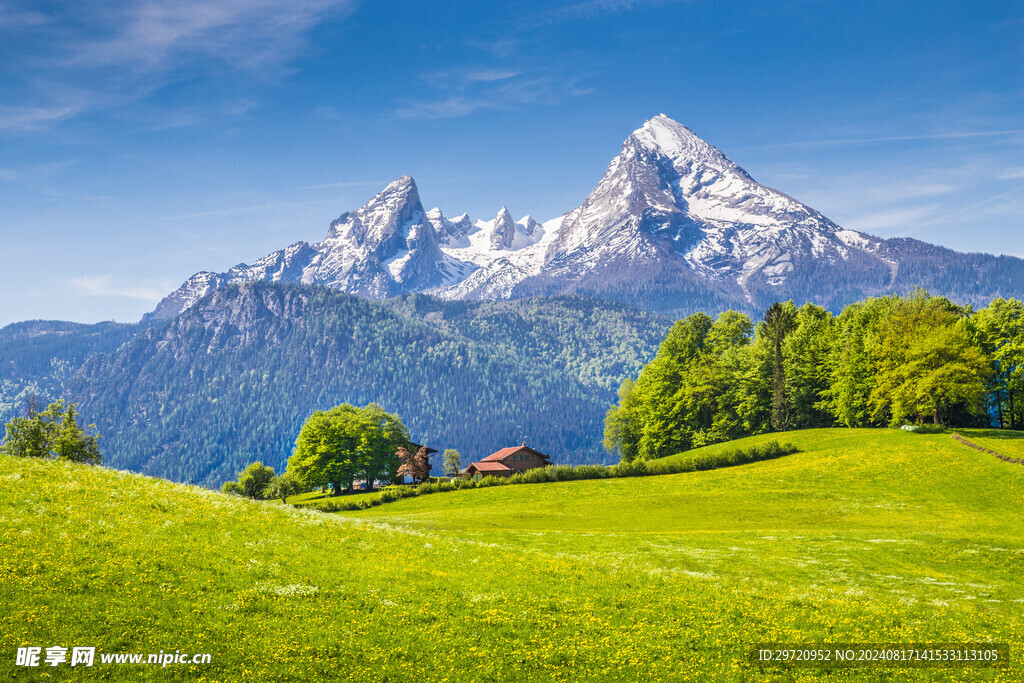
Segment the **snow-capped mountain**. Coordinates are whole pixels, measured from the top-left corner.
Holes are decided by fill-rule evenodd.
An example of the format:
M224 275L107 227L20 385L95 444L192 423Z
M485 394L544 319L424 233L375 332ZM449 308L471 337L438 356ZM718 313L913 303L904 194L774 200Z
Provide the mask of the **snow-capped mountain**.
M361 208L333 220L324 241L311 245L301 241L250 264L241 264L224 273L198 272L159 304L151 317L172 317L224 284L262 280L319 284L376 299L417 291L454 299L491 299L574 293L627 302L649 309L674 313L732 308L758 313L775 300L811 300L835 309L859 298L922 286L959 300L979 303L998 295L1020 295L1024 287L1024 260L983 255L964 255L913 240L885 240L838 226L819 212L778 191L757 183L748 173L686 127L660 114L630 135L596 187L578 208L542 224L528 215L516 221L504 206L491 221L472 221L466 213L448 220L437 207L425 212L413 179L405 176L393 182Z

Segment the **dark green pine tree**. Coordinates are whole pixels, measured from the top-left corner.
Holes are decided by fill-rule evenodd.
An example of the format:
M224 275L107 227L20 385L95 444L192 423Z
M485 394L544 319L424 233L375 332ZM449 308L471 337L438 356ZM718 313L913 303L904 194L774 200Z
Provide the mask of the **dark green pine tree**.
M789 427L789 399L787 394L785 368L783 352L783 344L787 336L796 329L796 312L793 301L783 303L775 302L767 309L763 323L764 332L772 352L771 363L771 379L772 391L771 420L772 430L783 431Z

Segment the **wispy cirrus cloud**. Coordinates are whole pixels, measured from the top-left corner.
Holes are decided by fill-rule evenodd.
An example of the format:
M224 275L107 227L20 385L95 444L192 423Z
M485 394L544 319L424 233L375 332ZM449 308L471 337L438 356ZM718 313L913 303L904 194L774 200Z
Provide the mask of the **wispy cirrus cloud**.
M946 164L936 164L934 156L908 154L899 161L889 160L883 164L866 163L862 156L856 156L848 170L829 174L812 168L810 159L782 171L766 169L765 182L785 187L798 199L818 209L844 227L884 237L911 236L964 251L1019 252L1019 245L1008 243L1002 246L980 245L978 240L998 230L1014 230L1024 215L1024 188L1020 184L1024 171L1015 161L1013 153L998 145L995 150L986 147L979 151L972 147L945 158Z
M0 130L35 131L52 124L72 117L80 111L80 107L72 104L62 104L49 106L0 106Z
M675 2L688 2L693 0L584 0L552 7L542 11L524 16L520 21L525 26L552 25L572 21L622 13L642 8L668 4Z
M1009 180L1024 179L1024 167L1015 167L1011 168L1005 169L996 177L1001 180Z
M402 100L394 113L401 118L426 119L459 118L484 110L512 110L528 106L555 105L569 98L589 94L594 90L578 85L576 78L557 73L533 73L512 69L471 69L449 72L436 72L424 75L424 80L443 93L439 98Z
M846 145L862 145L882 143L923 141L962 140L974 138L1009 137L1024 134L1024 128L1002 130L969 130L938 132L922 134L901 135L874 137L862 137L838 138L797 141L754 146L753 148L760 149L833 146Z
M69 57L77 64L87 66L124 66L143 72L174 70L196 58L216 60L235 68L250 69L277 68L305 46L305 32L329 14L349 9L353 3L349 0L292 0L286 4L275 0L223 0L213 3L203 0L178 0L174 2L143 0L123 3L112 10L116 31L81 40L71 48Z
M510 80L522 74L521 70L515 69L483 68L479 67L471 67L458 69L437 71L421 75L422 80L434 85L449 86L457 88L463 88L479 83L490 83Z
M72 287L80 293L88 296L125 298L151 302L159 302L174 286L173 281L168 280L146 285L137 283L125 284L117 281L114 277L107 275L83 276L71 278L69 282Z
M77 164L74 160L67 159L58 161L44 162L25 165L0 168L0 182L18 184L23 188L42 195L47 198L52 197L52 192L46 188L49 179L66 169Z
M0 4L0 30L9 29L21 29L47 23L50 19L45 13L27 9L13 9L4 4Z
M0 130L34 132L85 114L146 100L166 85L182 79L211 79L244 71L254 80L274 79L288 73L289 64L307 48L307 33L320 22L349 13L357 0L232 0L209 2L205 0L88 0L60 5L49 15L33 10L25 0L12 6L0 6L0 40L6 40L6 63L0 67L17 95L0 108Z
M521 42L519 38L512 36L505 36L505 37L492 40L482 40L471 38L467 38L463 40L465 46L478 50L488 52L497 58L503 59L509 57L519 49Z

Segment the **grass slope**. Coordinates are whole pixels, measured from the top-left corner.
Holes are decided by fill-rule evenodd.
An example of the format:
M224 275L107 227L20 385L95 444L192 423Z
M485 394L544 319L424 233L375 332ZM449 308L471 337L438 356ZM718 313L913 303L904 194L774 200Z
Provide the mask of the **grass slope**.
M1009 642L1017 657L1024 642L1022 571L1024 567L1024 469L958 444L947 435L920 435L888 430L815 430L787 435L802 451L782 459L713 471L654 477L489 488L409 499L358 513L324 515L95 468L0 457L0 583L0 677L14 673L14 650L20 645L96 645L101 652L210 652L214 662L204 666L99 665L92 672L117 680L428 680L437 681L886 680L1017 681L1024 677L1020 663L1007 669L793 670L758 668L745 662L746 649L756 642ZM82 675L64 666L50 669L54 679Z
M987 429L957 429L957 433L974 443L1007 456L1015 458L1024 458L1024 432L1018 431Z

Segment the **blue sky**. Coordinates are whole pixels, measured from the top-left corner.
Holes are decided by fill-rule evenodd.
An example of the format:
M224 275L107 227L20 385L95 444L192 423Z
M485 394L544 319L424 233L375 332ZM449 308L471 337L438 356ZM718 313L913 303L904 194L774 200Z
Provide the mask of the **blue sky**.
M198 269L220 271L299 240L319 241L336 215L358 207L390 180L407 173L416 178L425 205L490 219L501 205L545 221L578 205L599 179L627 134L662 111L713 143L758 179L818 209L841 225L886 237L910 236L961 250L1024 255L1024 6L1019 2L779 1L562 0L499 3L332 0L25 1L0 0L0 325L21 319L135 320Z

